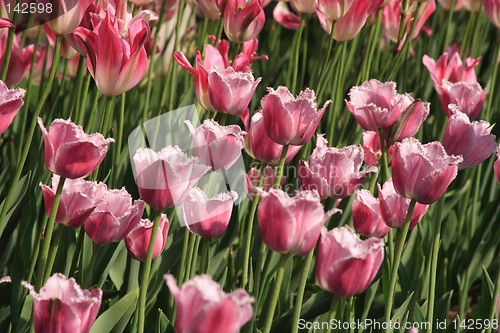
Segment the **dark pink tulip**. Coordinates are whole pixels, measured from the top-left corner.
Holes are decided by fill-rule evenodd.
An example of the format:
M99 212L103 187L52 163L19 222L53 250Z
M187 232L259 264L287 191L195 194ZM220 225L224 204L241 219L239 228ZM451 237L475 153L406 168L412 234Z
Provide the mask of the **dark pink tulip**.
M497 159L494 164L494 172L496 176L498 182L500 185L500 144L497 148Z
M409 199L401 197L395 190L392 180L389 180L384 183L382 187L378 184L378 197L380 205L380 210L382 214L383 220L386 225L392 228L400 228L404 226L410 203ZM429 205L416 203L410 222L410 229L413 229L423 217L427 211Z
M458 170L458 166L463 160L461 156L448 155L441 143L437 141L422 145L416 138L406 138L400 143L395 143L391 162L394 187L397 193L405 198L414 199L418 202L424 204L431 204L440 198L444 193L451 182L455 179Z
M137 225L127 234L124 240L128 253L136 260L144 262L147 256L148 250L152 235L153 222L148 219L141 219ZM169 226L169 222L167 217L165 214L161 214L160 221L158 227L158 232L155 239L152 259L156 258L161 255L166 245Z
M56 222L66 225L68 227L75 228L82 225L94 210L100 198L97 194L97 183L84 180L80 178L78 179L68 179L65 182L56 216ZM50 215L60 177L56 175L52 175L52 188L40 183L42 189L47 216L50 217Z
M25 90L19 88L13 89L9 89L5 83L0 80L0 134L3 134L5 132L12 122L17 113L24 104L23 98L25 94Z
M224 23L224 29L225 33L230 40L235 43L242 43L250 40L256 37L261 31L265 23L265 15L260 0L227 0L224 11L223 19Z
M261 111L256 111L252 117L250 127L247 126L247 153L260 161L274 165L278 165L283 148L283 145L278 144L269 137L265 129L263 116ZM301 148L301 146L289 146L286 157L286 163L290 162L295 156Z
M258 207L258 222L263 242L271 249L280 253L291 253L297 255L304 255L311 251L315 246L320 235L321 228L334 213L341 212L337 208L325 213L317 191L297 191L294 197L290 197L286 192L278 189L272 189L268 192L261 191L259 195L263 198Z
M88 333L98 314L102 298L102 290L98 288L90 290L82 290L76 281L72 278L67 279L63 274L57 273L50 277L38 294L33 286L26 282L22 282L25 288L29 289L33 302L33 315L34 329L35 333L52 333L59 332Z
M322 108L318 110L314 91L309 89L300 92L298 97L294 97L290 92L287 87L281 86L276 91L272 88L268 88L268 94L261 100L263 118L266 132L269 137L278 144L285 145L293 145L300 146L306 144L312 137L324 113L331 102L329 99Z
M287 29L296 30L299 28L301 20L300 16L297 15L290 11L287 2L283 1L278 1L273 11L273 17L276 22Z
M494 152L496 148L496 137L491 133L492 127L487 121L470 121L468 116L460 111L455 105L449 106L453 113L449 118L442 139L442 143L448 154L459 155L463 156L463 162L459 165L459 169L463 169L473 167L478 165L490 157Z
M148 65L147 54L145 48L145 44L149 37L150 32L148 23L142 17L138 16L131 20L126 27L123 27L121 22L107 11L105 11L105 17L94 16L93 24L94 28L93 31L81 27L75 30L75 35L81 47L86 50L87 58L87 66L96 83L97 87L104 95L111 96L116 96L131 89L138 84L146 72Z
M15 28L15 25L9 20L4 18L0 18L0 29L11 28ZM4 7L6 6L2 6L2 10L4 10Z
M364 292L369 286L375 277L383 261L384 255L384 243L382 239L372 237L362 241L349 227L345 227L335 228L330 231L323 227L321 231L321 238L319 244L316 262L316 279L320 287L333 293L338 297L347 298Z
M200 188L196 187L189 191L187 198L182 202L183 218L186 227L193 233L206 238L216 238L222 236L226 230L229 224L232 212L234 202L239 197L235 191L230 192L220 193L214 197L208 198Z
M59 35L65 35L74 31L80 24L87 9L94 0L37 0L38 4L52 4L52 9L50 13L48 11L38 12L38 13L44 20L48 21L47 23L52 31Z
M143 200L156 210L161 210L172 207L177 204L181 203L187 195L190 189L194 187L196 183L206 172L210 170L210 167L200 163L198 158L194 157L189 157L176 146L168 146L157 152L148 148L138 148L134 156L134 161L137 179L136 180L140 194Z
M303 14L314 14L316 11L316 6L317 8L316 1L314 0L290 0L290 4L294 10L298 13Z
M212 166L212 170L228 169L236 162L241 155L241 151L245 146L245 137L246 133L237 125L221 126L216 122L212 120L205 120L202 125L196 128L193 127L190 121L185 122L189 128L193 138L193 155L199 158L203 164Z
M97 168L104 158L108 150L108 145L114 142L112 138L104 139L101 133L86 134L81 126L75 124L69 120L57 119L52 122L48 132L44 126L41 118L38 118L38 122L41 129L44 141L44 158L46 167L53 173L63 177L72 179L86 177L92 173Z
M500 1L498 0L484 0L484 8L487 15L491 22L499 29L500 29Z
M472 120L479 118L486 95L486 90L482 89L480 85L477 82L471 83L462 82L452 83L444 81L438 91L440 98L443 111L447 117L452 116L452 111L449 107L450 103L455 105Z
M243 289L237 289L231 293L227 294L222 290L218 283L214 282L208 275L199 275L184 283L180 289L173 275L168 274L164 276L168 287L175 300L177 312L175 324L176 333L235 333L239 332L240 328L252 318L253 314L252 304L255 300Z
M238 115L246 110L261 79L259 77L256 81L251 73L237 72L231 67L221 70L213 67L208 76L208 90L210 101L215 111L233 115Z
M352 205L352 215L354 227L358 233L365 237L371 237L384 238L391 229L383 221L380 209L379 200L372 195L369 190L358 190Z
M257 189L261 175L259 169L253 167L246 173L245 180L248 192L247 195L252 200L257 193ZM266 192L273 188L275 182L276 176L273 166L268 166L263 169L264 177L263 182L261 188ZM286 180L286 177L282 177L280 184L280 186L283 185Z
M344 198L352 194L361 183L371 174L377 171L377 167L371 167L364 171L361 170L364 154L362 148L354 145L342 148L328 147L328 141L318 134L316 146L309 158L309 163L305 161L299 161L298 175L302 188L311 190L316 189L319 193L322 200L328 197L335 198Z
M108 189L104 183L99 183L96 195L98 196L99 200L94 210L87 219L84 224L85 231L94 243L120 242L139 222L143 213L145 205L143 201L137 200L132 203L132 198L125 188L119 189Z

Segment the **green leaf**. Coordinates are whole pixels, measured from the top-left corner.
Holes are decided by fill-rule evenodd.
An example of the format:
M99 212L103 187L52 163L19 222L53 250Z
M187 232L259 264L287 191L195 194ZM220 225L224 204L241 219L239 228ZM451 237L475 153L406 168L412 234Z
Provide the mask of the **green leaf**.
M108 333L112 331L115 326L127 313L131 307L135 308L139 292L139 289L134 289L127 294L122 298L114 304L107 310L98 317L91 329L90 333Z

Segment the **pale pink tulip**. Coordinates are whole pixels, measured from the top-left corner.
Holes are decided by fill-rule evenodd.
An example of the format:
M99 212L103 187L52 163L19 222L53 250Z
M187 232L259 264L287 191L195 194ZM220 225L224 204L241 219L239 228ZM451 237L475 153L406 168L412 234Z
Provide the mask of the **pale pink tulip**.
M299 28L301 20L299 16L290 11L287 2L283 1L278 1L273 11L273 17L276 22L287 29L296 30Z
M9 89L5 83L0 80L0 134L4 133L10 125L18 112L24 103L23 98L25 94L25 90L19 88L13 89Z
M146 259L150 242L152 236L153 222L147 219L141 219L138 223L126 236L124 240L128 253L136 260L144 262ZM152 259L154 259L161 255L166 245L169 226L169 222L167 216L162 213L159 221L158 230L154 244Z
M451 83L445 80L441 86L440 86L438 91L440 98L442 109L446 116L452 116L452 111L449 106L451 104L455 105L472 120L474 120L478 118L481 112L486 95L486 91L476 82L472 83L461 82Z
M265 15L260 0L227 0L224 11L223 19L224 23L224 31L230 40L235 43L242 43L250 40L256 37L260 32L264 26L265 22Z
M51 6L51 10L37 11L38 15L40 15L43 20L45 20L52 31L59 35L65 35L74 31L80 24L87 9L93 1L91 0L35 0L39 4L45 4L45 9L49 3Z
M490 20L496 27L496 28L500 29L500 1L498 0L484 0L484 8L487 15ZM476 1L480 2L479 0Z
M295 11L301 14L314 14L316 11L316 6L317 8L316 1L314 0L290 0L290 4Z

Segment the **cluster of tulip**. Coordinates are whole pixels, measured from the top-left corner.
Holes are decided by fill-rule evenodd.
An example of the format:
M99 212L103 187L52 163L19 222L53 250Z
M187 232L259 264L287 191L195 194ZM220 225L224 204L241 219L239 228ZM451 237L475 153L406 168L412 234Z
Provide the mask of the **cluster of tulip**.
M425 331L432 333L436 319L472 320L475 328L489 333L498 328L497 309L500 291L499 248L500 148L492 124L500 119L500 0L278 0L83 0L28 1L0 0L0 194L0 331L11 332L106 332L299 332L299 321L330 323L336 320L352 323L370 319L382 321L385 332L416 331L411 322L428 322ZM160 119L174 114L182 121L168 127ZM365 332L350 325L346 332ZM184 107L195 102L191 113ZM134 133L148 137L139 141Z

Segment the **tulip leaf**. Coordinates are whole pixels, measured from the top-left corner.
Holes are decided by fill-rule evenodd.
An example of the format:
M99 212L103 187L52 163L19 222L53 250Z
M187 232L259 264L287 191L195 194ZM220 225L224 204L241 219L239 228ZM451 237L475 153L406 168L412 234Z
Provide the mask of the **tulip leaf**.
M110 307L110 308L100 315L94 323L90 332L91 333L107 333L112 332L113 329L125 315L129 312L130 308L135 308L139 292L139 289L134 289L127 294Z
M412 292L399 308L395 310L394 314L392 318L392 322L400 321L398 322L400 322L407 316L408 306L414 295L414 292Z
M165 314L163 312L160 308L158 311L158 319L157 323L156 332L161 333L175 333L175 330L172 324Z

